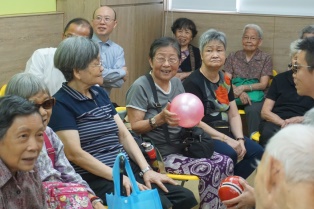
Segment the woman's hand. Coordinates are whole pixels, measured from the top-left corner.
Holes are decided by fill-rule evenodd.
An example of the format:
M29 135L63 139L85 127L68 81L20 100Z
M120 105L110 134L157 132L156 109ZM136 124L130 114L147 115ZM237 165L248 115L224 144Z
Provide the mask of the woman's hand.
M246 153L246 149L244 144L244 140L240 140L238 141L240 144L241 148L241 152L238 156L239 161L241 158L241 161Z
M304 119L304 117L302 116L294 116L296 117L292 117L288 119L284 120L284 122L281 126L281 128L283 128L290 124L302 123Z
M173 185L177 185L177 182L167 176L168 175L158 173L152 170L150 170L146 172L143 177L145 184L150 190L151 188L151 183L153 183L155 184L164 191L167 192L169 192L163 183L169 183Z
M168 102L166 107L163 109L161 113L162 117L167 124L171 126L178 126L179 124L180 119L179 118L177 114L169 111L170 107L171 104Z
M247 93L246 92L242 92L239 97L243 105L249 104L250 106L252 104L250 99Z
M243 190L242 194L237 197L230 200L223 201L222 203L226 205L228 209L244 209L253 208L255 205L254 188L251 187L245 180L241 179L240 178L239 183L243 186Z
M131 194L132 186L130 180L127 176L124 175L123 178L123 185L126 191L126 195L129 196ZM148 187L144 185L137 182L137 184L140 190L143 191L141 190L145 190L149 189Z
M237 141L229 137L228 137L226 141L225 142L235 150L238 156L240 156L240 155L242 152L242 147L239 141Z
M93 209L106 209L106 208L101 202L97 202L93 207Z
M237 99L244 91L244 87L245 86L241 85L237 87L234 86L234 94Z

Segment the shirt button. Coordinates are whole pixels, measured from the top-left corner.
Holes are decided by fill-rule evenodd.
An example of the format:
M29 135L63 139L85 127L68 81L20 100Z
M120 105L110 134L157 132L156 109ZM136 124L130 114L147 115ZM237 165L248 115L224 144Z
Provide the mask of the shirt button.
M18 190L15 192L19 195L21 192L22 191Z

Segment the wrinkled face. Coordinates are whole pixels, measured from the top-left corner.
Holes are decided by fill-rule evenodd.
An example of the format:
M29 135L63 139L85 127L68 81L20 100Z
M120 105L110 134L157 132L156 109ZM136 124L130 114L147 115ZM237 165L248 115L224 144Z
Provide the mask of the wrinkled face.
M258 48L261 44L262 43L262 39L260 39L257 31L249 28L250 29L247 29L243 35L242 40L243 49L244 51L253 52L258 49Z
M192 36L192 31L190 29L184 28L180 28L182 29L177 29L175 33L175 36L182 48L183 47L188 46L188 45L192 40L193 39Z
M71 24L70 25L67 30L63 35L63 39L70 37L76 36L80 36L84 37L89 38L90 32L91 32L89 28L83 25L78 25L73 23Z
M49 123L52 112L52 107L54 106L49 107L50 105L46 106L48 105L45 104L49 102L51 98L47 93L43 92L40 92L35 95L29 98L29 101L32 101L35 105L39 106L39 111L42 117L45 129L48 124ZM47 108L48 107L50 108Z
M300 67L297 68L297 72L293 74L293 76L295 84L297 91L298 94L302 96L309 96L313 98L314 98L314 91L313 87L314 79L314 72L313 68L312 70L307 67L308 65L305 59L306 52L304 51L299 51L301 52L297 53L297 60L296 64Z
M78 79L84 86L90 87L96 85L96 84L100 85L104 84L103 83L102 71L104 70L101 63L99 55L98 58L93 60L87 67L86 69L82 70L75 70L75 75L78 76L74 78Z
M209 69L213 69L213 68L218 70L219 69L224 65L226 57L225 52L225 48L223 44L218 40L213 40L206 44L201 53L202 65L206 65L204 66Z
M18 171L29 171L33 169L38 156L41 150L43 143L43 137L44 127L41 116L37 112L28 116L19 116L15 118L11 126L8 130L4 137L0 141L0 158L13 174Z
M94 18L92 22L93 29L96 34L101 37L102 36L109 36L110 34L116 26L117 25L117 21L115 19L115 14L113 10L111 8L107 7L104 6L99 8L95 11Z
M173 77L176 75L178 69L180 64L178 56L176 49L171 46L166 46L168 47L162 47L157 50L153 59L149 59L150 65L151 66L154 77L156 79L155 82L161 81L162 82L168 81Z

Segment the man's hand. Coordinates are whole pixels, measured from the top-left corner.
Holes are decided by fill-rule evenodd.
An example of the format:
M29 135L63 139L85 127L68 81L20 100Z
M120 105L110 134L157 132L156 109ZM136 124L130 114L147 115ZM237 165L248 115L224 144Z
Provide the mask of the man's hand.
M126 74L123 78L124 82L128 79L129 74L127 68L128 67L122 67L123 70L125 70Z
M163 183L169 183L175 185L177 185L177 182L167 176L168 175L158 173L152 170L148 170L144 175L143 178L146 186L151 189L151 183L155 183L158 187L162 189L163 191L168 192L167 188L165 187Z

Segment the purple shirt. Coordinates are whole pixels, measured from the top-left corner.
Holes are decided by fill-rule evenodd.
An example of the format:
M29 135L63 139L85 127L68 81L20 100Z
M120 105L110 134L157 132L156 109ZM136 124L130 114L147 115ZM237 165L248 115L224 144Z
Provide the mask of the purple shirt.
M39 174L38 174L36 169L28 172L18 171L14 177L12 174L0 158L0 209L43 209L47 208L47 204L46 204L44 192Z

